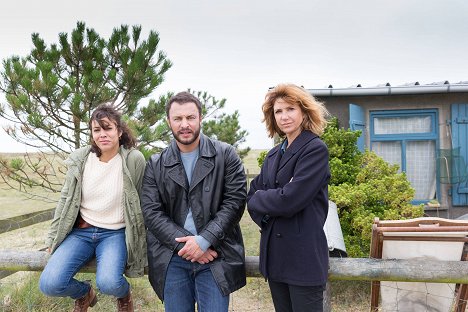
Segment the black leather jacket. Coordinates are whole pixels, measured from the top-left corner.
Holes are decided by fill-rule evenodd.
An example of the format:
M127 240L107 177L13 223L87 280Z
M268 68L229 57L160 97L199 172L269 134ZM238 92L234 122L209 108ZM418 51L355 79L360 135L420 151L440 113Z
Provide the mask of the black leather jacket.
M246 178L243 166L233 147L225 143L213 140L201 134L198 159L193 172L191 185L189 186L176 142L172 140L171 145L158 154L153 155L147 163L142 187L141 204L147 230L148 260L150 282L158 297L162 300L167 267L173 254L182 248L181 243L176 242L174 238L190 235L194 235L183 228L189 207L191 207L195 225L198 233L211 243L211 248L217 251L218 257L210 264L213 275L222 293L226 295L246 285L245 270L245 257L243 241L239 223L245 208L246 192Z

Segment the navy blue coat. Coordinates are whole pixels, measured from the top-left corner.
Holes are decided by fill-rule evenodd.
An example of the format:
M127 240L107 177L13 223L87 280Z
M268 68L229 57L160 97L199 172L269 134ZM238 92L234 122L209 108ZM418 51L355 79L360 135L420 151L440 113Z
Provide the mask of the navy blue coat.
M281 144L270 150L266 157L260 173L252 182L247 198L248 206L248 211L255 223L261 227L260 258L260 270L264 277L273 281L280 282L301 286L317 286L326 284L328 273L328 250L326 238L323 229L328 211L328 183L330 176L328 161L328 150L325 144L316 135L309 131L303 131L290 145L282 155L280 148Z

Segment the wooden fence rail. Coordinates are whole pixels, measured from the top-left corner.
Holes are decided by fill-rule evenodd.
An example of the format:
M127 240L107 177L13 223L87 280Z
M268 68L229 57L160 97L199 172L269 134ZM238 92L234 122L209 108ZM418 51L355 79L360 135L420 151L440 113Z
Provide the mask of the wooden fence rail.
M49 220L53 218L55 208L51 208L46 210L38 211L18 216L6 219L0 220L0 234L3 233L21 228L32 225L37 223L44 222Z
M462 261L443 261L423 259L382 259L360 258L330 258L329 277L330 280L352 280L385 281L426 282L468 284L468 262ZM0 250L0 270L11 271L41 271L44 267L47 261L48 254L44 251L29 251L7 250ZM246 272L248 277L261 277L258 268L258 257L254 256L246 256ZM82 272L95 272L95 264L91 263L83 269Z

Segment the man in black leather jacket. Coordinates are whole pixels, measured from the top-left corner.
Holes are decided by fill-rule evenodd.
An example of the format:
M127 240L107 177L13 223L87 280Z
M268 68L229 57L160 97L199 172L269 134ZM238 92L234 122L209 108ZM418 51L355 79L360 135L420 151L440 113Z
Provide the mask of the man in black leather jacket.
M243 166L233 147L225 143L211 139L200 133L201 123L201 102L189 92L181 92L172 97L166 105L167 120L174 137L170 145L159 154L153 155L147 163L142 189L141 204L147 230L149 277L152 286L160 299L164 301L166 312L177 311L193 311L196 301L199 311L228 311L229 294L245 285L245 256L242 236L239 223L245 208L246 192L246 178Z

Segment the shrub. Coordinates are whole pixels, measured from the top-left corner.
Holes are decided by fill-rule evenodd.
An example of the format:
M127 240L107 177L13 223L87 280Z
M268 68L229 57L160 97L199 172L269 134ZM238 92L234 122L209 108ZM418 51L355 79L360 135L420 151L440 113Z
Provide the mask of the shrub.
M332 118L329 122L321 138L326 144L329 150L329 164L332 175L331 173L330 185L339 185L345 183L349 183L354 184L356 176L359 171L359 163L362 156L356 144L357 140L361 133L360 131L354 131L339 129L337 118Z
M398 173L398 166L390 165L374 153L367 150L360 159L359 170L354 184L346 183L338 185L329 185L329 197L337 205L344 238L348 254L353 257L365 257L369 256L372 225L374 218L378 217L382 220L395 220L419 217L423 215L423 206L414 206L410 203L414 195L414 191L406 177L405 173Z

